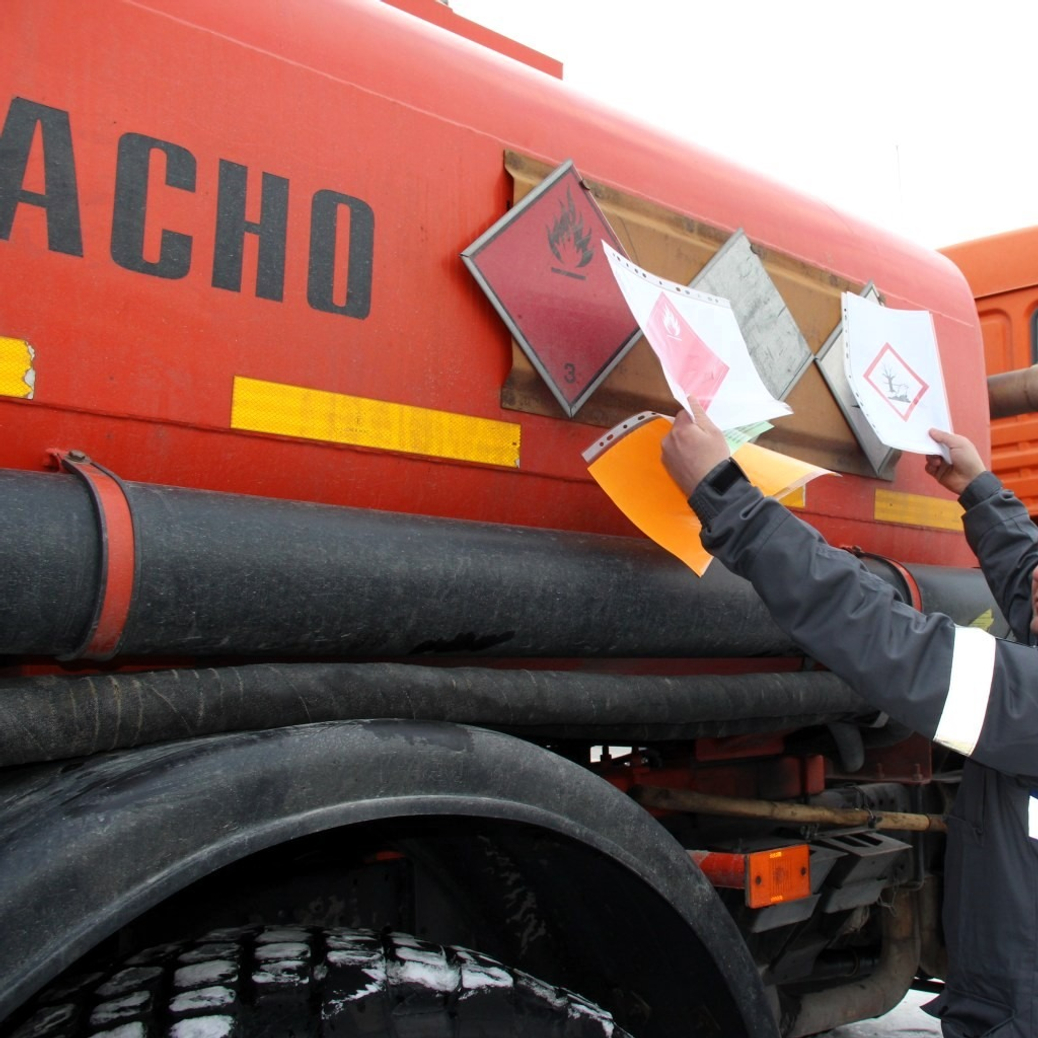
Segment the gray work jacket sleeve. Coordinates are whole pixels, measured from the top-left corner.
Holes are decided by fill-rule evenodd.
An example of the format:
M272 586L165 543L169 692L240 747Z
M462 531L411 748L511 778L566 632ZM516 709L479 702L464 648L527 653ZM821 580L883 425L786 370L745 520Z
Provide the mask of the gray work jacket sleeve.
M850 553L830 547L815 530L741 478L734 479L719 466L696 489L689 501L703 522L703 546L732 571L750 581L778 623L809 654L843 678L868 702L936 741L1008 774L1034 775L1038 746L1038 652L1026 645L1001 641L977 628L960 628L943 614L924 615L897 600L892 587L867 571Z
M990 472L985 472L971 483L959 499L966 510L963 519L967 540L980 562L989 587L1017 640L1026 643L1033 643L1029 628L1032 615L1031 594L1031 575L1038 563L1038 531L1022 503Z

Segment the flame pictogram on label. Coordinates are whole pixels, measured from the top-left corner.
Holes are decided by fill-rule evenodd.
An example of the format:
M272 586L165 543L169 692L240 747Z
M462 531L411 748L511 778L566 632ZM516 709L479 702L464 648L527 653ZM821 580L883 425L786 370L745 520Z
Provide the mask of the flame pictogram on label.
M706 410L729 372L729 366L703 340L668 299L662 291L650 315L646 333L656 350L667 358L667 366L686 394L695 397Z
M583 279L587 276L578 272L580 268L586 267L595 256L591 242L591 231L587 229L574 201L571 189L567 188L566 202L559 201L560 212L551 226L547 228L547 241L552 254L561 266L552 265L551 270L555 273Z

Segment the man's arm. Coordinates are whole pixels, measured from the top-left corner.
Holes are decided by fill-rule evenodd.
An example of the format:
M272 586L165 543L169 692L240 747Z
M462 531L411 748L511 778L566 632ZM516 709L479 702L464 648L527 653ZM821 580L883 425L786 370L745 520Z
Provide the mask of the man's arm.
M722 436L698 408L695 422L680 417L664 443L664 463L689 498L703 524L702 544L728 568L751 581L777 622L811 655L842 677L868 701L936 741L1009 773L1033 774L1038 734L1038 659L1032 649L998 641L979 629L959 628L945 615L923 615L898 601L891 586L868 572L851 554L830 547L817 532L750 485L730 460Z
M989 587L1018 641L1034 644L1038 628L1036 609L1038 592L1038 533L1024 505L989 471L976 479L959 498L965 510L963 520L967 540L977 556Z
M967 540L979 561L989 587L1017 639L1025 643L1031 641L1031 632L1038 632L1035 604L1038 588L1035 579L1038 562L1038 532L1022 504L991 472L986 471L979 454L967 438L935 429L929 435L949 450L950 463L939 456L928 456L926 464L927 472L958 497L965 511L963 519Z

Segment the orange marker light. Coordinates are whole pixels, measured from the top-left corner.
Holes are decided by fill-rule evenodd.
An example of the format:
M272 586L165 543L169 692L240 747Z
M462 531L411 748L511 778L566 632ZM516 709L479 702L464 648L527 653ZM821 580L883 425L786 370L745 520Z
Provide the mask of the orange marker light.
M801 844L776 849L754 852L746 855L716 852L688 851L713 886L744 890L746 905L753 909L806 898L811 894L809 858L809 845Z

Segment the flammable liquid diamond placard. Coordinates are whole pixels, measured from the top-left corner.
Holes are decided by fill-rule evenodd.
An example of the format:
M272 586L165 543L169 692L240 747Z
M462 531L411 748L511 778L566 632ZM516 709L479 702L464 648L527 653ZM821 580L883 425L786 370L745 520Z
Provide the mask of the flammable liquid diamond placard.
M637 340L639 329L618 288L602 249L603 240L622 253L620 244L591 194L585 189L571 160L557 169L461 254L462 258L537 371L542 376L566 414L572 417Z

